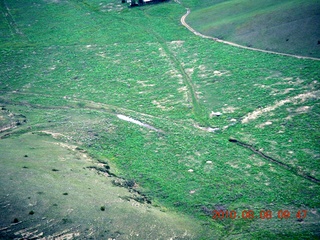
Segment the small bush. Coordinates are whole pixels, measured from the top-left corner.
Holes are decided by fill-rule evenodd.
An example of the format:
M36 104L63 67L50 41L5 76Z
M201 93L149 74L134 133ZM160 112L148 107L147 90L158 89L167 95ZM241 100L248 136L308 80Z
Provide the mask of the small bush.
M132 179L131 180L127 180L125 184L127 187L131 188L135 185L135 181Z
M77 106L81 108L85 107L86 104L83 102L79 102L78 101Z

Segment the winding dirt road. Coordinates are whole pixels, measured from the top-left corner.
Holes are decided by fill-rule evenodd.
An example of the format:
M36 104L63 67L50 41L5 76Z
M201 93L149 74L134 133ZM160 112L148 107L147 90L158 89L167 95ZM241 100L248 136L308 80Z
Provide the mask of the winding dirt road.
M233 46L240 48L256 51L273 54L292 57L302 59L309 59L313 60L320 61L320 58L316 58L304 56L294 55L290 54L282 53L271 51L254 48L241 45L231 42L222 40L220 39L209 36L204 35L198 32L188 25L185 20L186 18L190 13L191 12L189 8L185 8L187 9L187 13L181 17L181 22L185 27L196 35L202 37L202 38L211 39L217 42L219 42Z

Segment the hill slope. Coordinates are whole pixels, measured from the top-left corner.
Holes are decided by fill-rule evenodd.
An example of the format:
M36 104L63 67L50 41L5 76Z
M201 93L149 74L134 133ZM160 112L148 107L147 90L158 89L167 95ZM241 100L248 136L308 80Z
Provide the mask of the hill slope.
M172 239L319 239L320 219L320 172L320 133L320 61L295 58L242 49L196 36L180 23L181 16L186 13L185 6L175 1L132 8L115 0L39 0L29 1L1 0L0 5L0 190L0 239L20 238L27 239ZM182 1L193 10L198 0ZM213 220L217 211L223 215Z
M193 10L187 20L192 27L204 34L252 47L281 52L306 56L320 57L320 3L312 0L303 1L297 0L293 1L287 0L282 1L268 0L259 1L243 0L232 0L230 1L222 1L204 2L199 5L193 5Z

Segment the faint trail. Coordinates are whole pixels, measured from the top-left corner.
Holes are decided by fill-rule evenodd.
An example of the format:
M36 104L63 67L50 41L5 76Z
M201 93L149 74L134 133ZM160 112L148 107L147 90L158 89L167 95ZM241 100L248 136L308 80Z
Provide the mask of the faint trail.
M300 59L308 59L313 60L320 61L320 58L316 58L304 56L295 55L291 54L282 53L271 51L254 48L241 45L231 42L222 40L220 39L209 36L204 35L200 33L195 30L185 22L186 17L191 13L189 12L191 12L189 8L187 8L187 13L181 17L181 21L182 25L186 27L189 30L194 33L194 34L203 38L214 40L214 41L230 45L236 47L249 50L262 52L266 53L279 55L284 56L292 57Z
M184 68L181 63L176 57L170 50L167 45L166 42L159 40L159 44L160 43L167 54L172 63L174 64L176 69L180 72L183 77L184 82L188 89L189 94L192 102L193 110L195 114L195 115L202 116L201 106L200 105L199 100L196 93L195 87L190 76L187 74Z
M14 104L23 105L35 108L44 109L60 109L77 108L75 107L82 108L75 105L80 102L85 103L85 107L81 107L84 109L97 110L104 110L113 113L114 110L126 113L134 113L143 116L160 119L165 119L161 117L148 114L134 110L117 106L115 105L105 103L97 102L89 100L76 98L67 98L66 100L69 102L74 103L74 105L66 104L68 105L58 106L52 106L48 107L40 105L34 104L24 103L12 101L9 101L0 96L0 103L9 104ZM6 91L0 91L0 93L5 94L12 94L19 95L34 96L48 98L53 98L57 97L59 98L61 97L47 94L38 93L22 92L14 92L14 93Z
M114 105L83 99L73 98L67 99L68 104L61 106L44 106L36 104L32 104L25 102L18 102L5 100L4 98L0 97L0 103L5 104L12 105L16 105L27 106L32 108L41 109L80 109L93 110L97 111L106 112L119 118L142 126L158 132L164 133L164 131L160 129L154 127L146 123L141 122L130 117L125 116L124 114L132 116L132 115L142 117L153 119L158 119L164 122L169 122L181 128L190 129L190 127L178 121L173 120L165 117L152 115L141 112L134 110L121 107ZM20 92L15 93L16 94L30 96L34 96L50 98L55 97L47 94L32 93ZM0 132L7 132L14 127L16 130L16 125L10 127L8 125L0 127ZM82 107L77 105L79 103L83 103L86 104ZM0 93L7 93L4 91L0 91Z
M191 78L187 72L186 73L185 69L182 64L172 51L169 48L167 43L165 39L156 32L151 29L147 29L146 27L141 27L143 30L150 34L154 35L165 52L168 58L172 63L176 70L178 70L183 77L183 81L188 90L188 95L189 101L192 105L192 109L193 113L199 122L204 125L209 125L205 119L206 119L205 114L202 108L197 95L196 92L196 88ZM153 20L151 19L150 19L149 15L145 13L145 16L151 21Z

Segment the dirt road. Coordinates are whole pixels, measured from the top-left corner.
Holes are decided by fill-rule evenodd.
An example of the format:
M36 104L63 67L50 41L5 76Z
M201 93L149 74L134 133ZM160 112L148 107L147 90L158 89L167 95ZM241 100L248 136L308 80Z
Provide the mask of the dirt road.
M209 36L204 35L198 32L188 25L185 21L186 18L190 13L191 12L189 8L187 8L187 13L181 17L181 22L185 27L196 35L202 37L202 38L211 39L217 42L219 42L233 46L245 49L262 52L267 53L274 54L291 57L302 59L309 59L313 60L320 61L320 58L316 58L303 56L289 54L276 52L272 51L265 50L249 47L237 44L232 42L226 41L216 38Z

